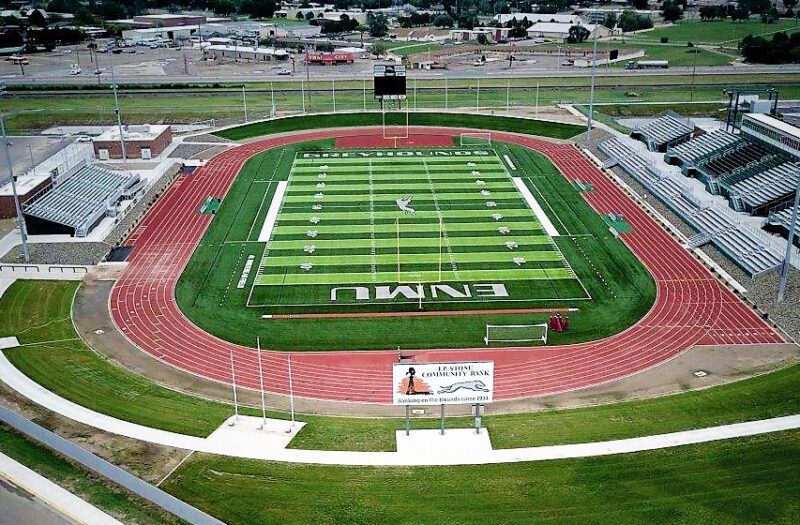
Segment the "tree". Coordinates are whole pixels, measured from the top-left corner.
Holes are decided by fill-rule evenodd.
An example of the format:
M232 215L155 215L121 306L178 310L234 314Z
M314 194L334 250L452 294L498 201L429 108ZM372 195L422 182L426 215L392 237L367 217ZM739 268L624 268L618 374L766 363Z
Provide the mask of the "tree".
M238 10L242 14L248 15L253 18L272 18L276 9L276 5L274 0L242 0Z
M232 0L216 0L214 3L213 10L217 13L223 16L227 16L236 12L236 6Z
M681 8L677 3L672 0L666 0L662 5L661 13L664 20L669 23L673 23L682 18L683 12Z
M311 11L307 11L305 14L305 19L308 21L314 20L315 17L313 12Z
M647 9L649 3L648 0L632 0L631 2L635 10L643 10Z
M746 10L750 14L761 14L767 11L771 8L771 4L770 0L739 0L738 5L741 8Z
M28 16L28 20L31 25L43 28L48 26L48 22L45 17L39 9L34 9Z
M617 25L618 19L616 14L612 12L611 12L607 14L606 15L604 19L603 25L609 29L613 29Z
M370 35L375 38L379 38L387 36L389 32L388 21L386 17L382 12L376 15L368 15L367 19L367 23Z
M488 44L488 39L485 33L479 33L477 36L477 40L478 44L484 46Z
M387 47L385 43L381 42L375 42L372 47L372 53L376 56L374 57L379 58L380 56L385 54L386 52Z
M303 15L302 11L298 11L296 15L296 19L301 20L305 20L305 16Z
M119 19L123 19L127 17L127 10L122 4L115 1L107 0L100 4L98 4L94 11L96 15L105 20Z
M585 41L590 35L590 31L584 27L579 25L574 25L569 28L569 32L567 40L568 43L581 43Z
M452 28L455 22L453 18L448 14L440 14L435 17L432 24L436 27Z

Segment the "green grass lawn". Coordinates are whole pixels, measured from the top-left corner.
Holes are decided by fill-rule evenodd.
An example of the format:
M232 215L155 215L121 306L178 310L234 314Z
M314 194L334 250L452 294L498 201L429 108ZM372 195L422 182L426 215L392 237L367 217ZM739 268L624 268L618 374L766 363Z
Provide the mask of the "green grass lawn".
M78 283L69 281L16 281L0 299L0 336L15 334L25 346L3 351L13 364L39 384L61 396L88 408L136 423L197 436L206 436L232 414L232 405L204 400L160 386L149 380L117 367L75 340L76 336L69 318L71 301ZM507 448L620 439L800 413L800 366L793 366L776 372L718 387L666 397L583 408L510 415L491 415L491 407L484 420L496 448ZM344 450L395 450L394 431L403 428L403 418L354 418L301 415L299 419L308 423L291 444L293 448ZM438 428L439 421L435 418L414 418L413 428ZM449 427L470 427L470 418L448 418ZM268 417L287 418L285 413L268 412ZM242 412L258 416L260 411L249 409ZM63 342L38 343L58 339Z
M729 19L706 22L695 19L691 20L680 20L673 26L657 28L651 31L625 36L640 41L659 41L663 37L667 37L670 43L685 42L708 44L730 43L735 47L735 42L749 35L758 35L772 33L779 31L793 32L798 28L796 19L780 19L767 25L758 20L751 20L734 22Z
M477 115L425 113L410 113L410 124L422 126L428 125L509 131L563 139L569 138L583 132L582 126L508 117ZM352 113L337 115L317 115L293 117L241 126L215 133L219 136L233 140L240 140L277 133L329 127L378 126L382 123L381 114L371 113L366 114ZM405 124L405 114L391 113L386 115L386 123L396 125Z
M479 466L386 468L297 465L243 460L196 454L186 461L161 487L232 525L259 523L376 525L380 524L417 525L427 523L441 525L487 524L500 525L632 525L644 524L679 525L796 524L800 506L800 432L794 431L650 452L594 458Z
M155 508L142 499L111 483L81 467L70 462L51 450L26 438L7 425L0 423L0 452L23 464L51 481L64 488L102 510L119 518L124 522L144 525L181 524L185 522L168 513Z
M274 188L272 182L286 178L297 148L318 147L320 143L268 151L251 159L237 178L180 279L176 290L179 308L196 324L224 339L251 346L258 335L264 348L283 350L322 350L466 347L482 346L486 324L533 324L546 322L549 314L514 314L443 317L406 317L264 320L262 314L309 311L296 304L315 304L314 312L330 311L330 287L316 286L330 277L328 268L307 273L294 266L282 273L267 265L267 273L251 272L243 288L228 287L228 283L238 280L250 255L258 262L267 244L255 242L267 212ZM499 153L514 157L521 176L562 235L554 241L579 280L559 278L557 289L547 280L531 280L518 284L526 301L512 303L515 308L549 306L575 306L581 309L573 315L573 327L568 333L552 334L548 343L555 345L595 339L621 331L647 312L655 296L655 285L646 271L619 239L612 236L604 222L545 157L524 148L494 143ZM269 256L283 257L297 253L312 240L288 241L274 240ZM350 242L368 249L369 242L346 238L336 242L312 239L315 246L351 255L356 252L346 246ZM377 240L377 254L394 255L396 240L391 231ZM456 308L507 308L509 303L498 301L461 303ZM458 266L463 281L475 280L479 271L466 264ZM459 242L474 242L456 232L450 238L457 256L466 248L458 247ZM421 239L430 245L412 249L432 251L440 241L430 236ZM366 311L363 305L340 305L335 311ZM427 309L449 309L453 305L428 301ZM540 237L529 235L530 247L538 252L549 247L532 243ZM385 303L382 309L409 309L400 304ZM293 210L294 201L284 204L282 217ZM293 285L303 282L315 285L306 291ZM361 278L354 260L350 261L354 277ZM604 285L595 275L598 270L606 280ZM559 261L544 261L536 264L556 265ZM366 197L348 194L343 196L360 200ZM423 267L430 273L436 264ZM259 282L251 294L251 283ZM541 236L542 242L549 242L547 236ZM364 237L359 232L350 237Z
M418 109L456 108L460 107L505 108L508 101L511 106L534 106L538 95L538 105L547 106L562 102L589 103L589 80L585 78L513 78L507 101L506 79L481 79L480 94L475 90L475 79L454 79L450 81L446 104L443 79L409 81L408 107ZM196 89L190 93L180 90L170 93L150 93L147 88L124 89L120 98L121 114L125 123L144 123L160 120L171 122L194 122L212 119L244 119L241 89ZM109 125L114 123L114 102L110 93L91 92L67 96L45 96L18 91L2 101L11 133L23 133L58 125ZM596 101L626 104L634 102L681 102L690 100L690 77L671 75L625 75L618 77L601 77L597 79ZM697 76L694 101L722 101L721 88L732 86L776 86L784 98L800 98L800 75L777 74L760 76L734 75L729 76ZM365 102L362 82L336 81L336 108L338 112L374 110L378 107L369 93ZM247 99L249 119L268 119L272 107L271 84L253 84L249 88ZM274 82L276 107L283 112L303 110L299 82ZM310 113L333 111L332 83L318 82L310 101L306 98L305 110ZM665 53L672 53L673 65L692 66L693 54L688 47L672 46ZM432 118L412 114L413 122L439 124L454 119L453 115ZM709 62L718 63L726 57L700 50L697 63L702 66L707 56ZM361 118L363 123L380 124L379 115ZM334 117L345 124L359 120L344 114ZM555 136L565 139L573 133L564 128ZM289 121L293 128L306 129L299 120ZM541 128L531 131L541 135L549 132ZM651 46L655 53L661 53L660 46ZM511 122L510 127L520 128Z

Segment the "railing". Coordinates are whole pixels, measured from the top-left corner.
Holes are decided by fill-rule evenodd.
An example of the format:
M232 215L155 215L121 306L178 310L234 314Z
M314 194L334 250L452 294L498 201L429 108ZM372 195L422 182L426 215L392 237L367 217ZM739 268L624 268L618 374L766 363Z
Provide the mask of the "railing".
M30 271L37 272L39 271L39 267L34 265L18 265L12 264L8 265L0 265L0 272L10 272L12 273L21 272L25 273Z

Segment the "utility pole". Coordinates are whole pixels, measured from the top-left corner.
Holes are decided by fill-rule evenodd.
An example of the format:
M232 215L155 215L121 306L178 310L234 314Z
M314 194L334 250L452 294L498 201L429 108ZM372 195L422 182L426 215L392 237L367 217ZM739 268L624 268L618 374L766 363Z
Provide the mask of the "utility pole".
M16 181L13 169L7 137L4 122L4 114L0 106L0 131L2 138L10 180L20 234L21 240L22 254L26 263L30 263L30 254L27 239L27 230L16 187ZM0 81L0 101L5 93L6 85L6 81Z
M589 149L589 143L592 126L593 110L595 86L597 51L597 36L598 32L597 30L598 26L595 23L595 30L593 48L592 70L590 94L590 105L587 123L586 148Z
M271 117L275 118L276 114L276 110L274 94L274 87L272 82L270 82L271 102Z
M785 291L791 266L791 259L794 237L795 228L797 227L798 209L800 202L800 177L799 177L795 195L793 211L788 233L786 254L780 272L780 278L777 302L783 302L785 295Z
M262 408L262 425L257 429L262 430L266 425L266 419L265 396L263 380L262 357L260 343L260 338L261 337L257 336L258 363L259 376L260 382L261 402Z
M691 85L690 96L690 102L693 102L693 95L695 84L696 65L698 52L698 49L695 45L694 50L694 52L693 67Z

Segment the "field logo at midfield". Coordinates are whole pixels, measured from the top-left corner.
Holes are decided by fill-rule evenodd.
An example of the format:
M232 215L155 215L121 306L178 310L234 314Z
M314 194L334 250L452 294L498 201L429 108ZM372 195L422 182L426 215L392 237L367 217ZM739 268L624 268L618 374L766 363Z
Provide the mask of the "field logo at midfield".
M418 151L374 151L352 152L308 152L304 153L302 158L306 159L323 158L359 158L382 157L416 157L431 156L435 157L450 156L486 156L492 154L488 151L482 150L426 150Z
M415 209L410 207L411 202L414 196L409 196L405 197L398 198L395 202L400 210L407 214L415 214Z
M380 285L372 286L373 290L366 286L359 286L337 287L331 288L330 297L331 302L347 300L354 295L356 301L379 301L392 300L401 296L406 299L413 300L432 298L437 299L447 296L451 299L467 299L474 298L479 300L487 298L506 298L510 296L505 284L495 284L481 283L471 285L467 284L451 285L444 284L416 285ZM343 299L339 295L346 295L348 299Z

